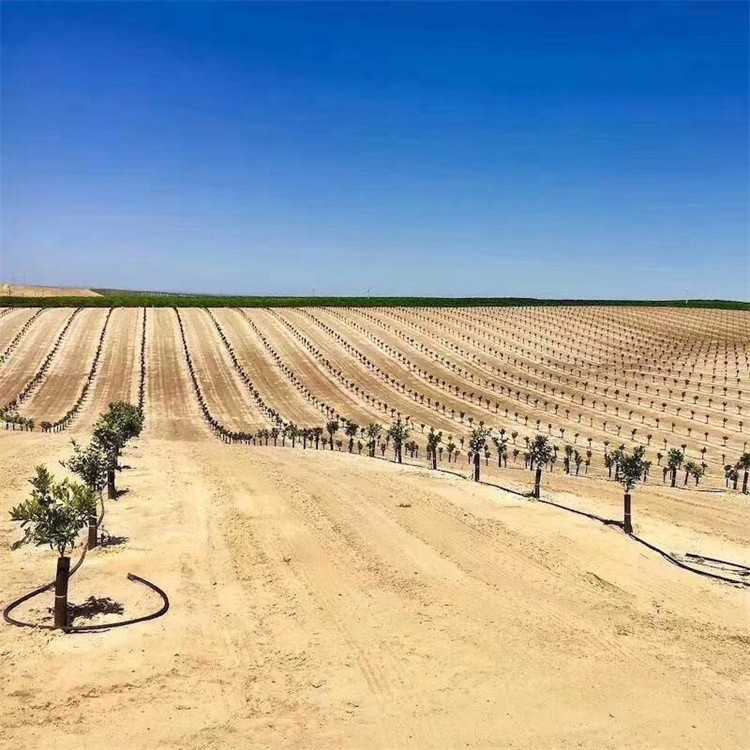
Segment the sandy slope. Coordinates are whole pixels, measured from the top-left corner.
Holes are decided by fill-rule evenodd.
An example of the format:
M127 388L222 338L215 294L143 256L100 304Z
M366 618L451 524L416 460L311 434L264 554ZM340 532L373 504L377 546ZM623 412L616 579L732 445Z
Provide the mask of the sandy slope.
M116 747L211 748L215 747L408 748L508 747L665 748L741 747L749 740L745 675L750 666L746 593L684 573L630 542L617 531L498 490L408 467L341 454L233 448L206 440L164 441L152 434L181 404L174 400L160 407L152 429L129 452L121 483L130 491L108 509L107 531L126 540L94 553L73 585L73 601L105 595L122 604L129 616L155 607L154 597L123 578L128 571L144 574L169 590L173 610L162 620L129 629L83 637L51 636L0 628L3 680L0 720L8 747L57 747L64 741L91 748L116 738ZM0 530L3 598L34 584L54 565L51 552L8 552L15 531L3 520ZM28 460L51 459L63 452L61 440L0 435L0 450L14 469L12 482L0 490L0 503L6 509L19 490Z
M5 283L0 285L0 298L12 295L15 297L60 297L67 296L88 297L101 296L100 294L89 289L81 288L55 287L20 285L12 285Z
M621 488L598 478L564 476L558 468L544 476L544 498L562 507L527 500L531 474L517 467L483 466L484 484L468 482L465 456L440 473L339 452L224 446L203 425L187 371L174 310L148 311L146 402L146 430L126 453L119 483L128 492L106 506L108 545L93 552L72 582L71 601L79 606L95 596L113 612L93 614L94 623L145 614L159 605L155 595L124 578L131 571L162 585L172 599L171 611L161 620L93 635L68 636L0 627L0 748L110 747L114 750L259 748L363 749L422 748L736 749L750 744L748 673L750 666L750 592L685 572L606 525L573 510L616 521L621 515ZM57 435L0 431L0 604L50 578L55 554L43 548L9 549L19 535L6 511L27 493L26 480L39 462L59 472L72 435L80 439L111 398L134 396L137 390L141 311L114 311L99 372L74 429ZM750 564L750 503L737 493L664 487L656 479L635 493L636 531L672 553L696 552ZM183 313L189 345L208 400L227 424L243 425L257 418L205 311ZM382 414L332 379L278 320L266 310L248 313L309 389L363 423ZM267 400L302 418L312 408L291 385L237 312L217 315ZM285 312L348 376L426 420L432 412L399 395L299 313ZM70 312L46 311L9 361L0 392L31 375ZM66 342L52 373L59 380L86 368L87 338L75 335ZM24 606L22 616L49 619L50 595ZM618 318L622 331L638 316ZM66 401L66 389L46 389Z

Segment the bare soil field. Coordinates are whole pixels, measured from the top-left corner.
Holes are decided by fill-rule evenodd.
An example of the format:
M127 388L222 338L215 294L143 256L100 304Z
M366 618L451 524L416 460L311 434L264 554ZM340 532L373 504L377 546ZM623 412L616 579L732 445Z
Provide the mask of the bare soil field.
M64 297L68 296L75 297L98 297L102 295L89 289L79 288L57 287L22 285L8 284L0 284L0 298L9 296L22 297Z
M0 625L0 748L355 748L675 748L738 748L750 745L750 590L681 568L622 532L622 487L609 478L603 455L619 445L644 445L653 469L634 495L635 535L681 561L690 553L750 565L750 501L726 482L724 467L747 449L744 420L750 377L750 314L730 311L627 308L171 310L94 310L45 310L22 332L36 311L0 315L0 348L17 340L0 367L0 407L35 382L16 412L36 422L33 432L0 422L0 604L53 578L55 552L41 547L10 548L20 535L7 511L26 496L33 467L41 463L63 476L71 439L88 440L95 417L114 399L137 401L143 369L145 430L124 454L120 498L106 502L104 545L91 551L70 584L77 624L102 624L100 632L73 635ZM230 439L287 424L321 428L333 417L387 425L407 418L419 452L397 465L391 448L371 459L339 430L334 450L283 438ZM461 442L479 422L508 434L509 462L500 468L493 445L477 484ZM540 432L559 447L559 460L545 473L541 501L528 498L534 475L524 468L525 439ZM662 482L659 453L684 445L687 458L707 465L699 484ZM125 578L131 572L155 582L169 594L171 609L160 619L108 631L105 623L146 614L159 605L155 593ZM460 450L452 462L444 451L437 472L428 467L424 444L430 426L452 435ZM24 619L50 622L51 591L17 610ZM91 382L75 415L59 432L40 432L41 421L58 419L76 402L87 379ZM592 456L578 476L561 467L566 444ZM704 560L698 570L719 573Z

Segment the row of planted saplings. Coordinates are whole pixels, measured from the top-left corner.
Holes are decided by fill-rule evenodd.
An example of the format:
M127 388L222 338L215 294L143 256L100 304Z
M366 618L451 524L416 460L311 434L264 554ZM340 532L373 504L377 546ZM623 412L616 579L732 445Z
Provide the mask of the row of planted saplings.
M229 356L235 370L238 374L245 387L253 398L260 409L271 421L280 425L283 421L278 411L267 404L256 387L240 362L235 351L222 327L210 309L205 308L205 311L212 321L216 329L222 343Z
M638 334L629 334L630 341L623 346L621 341L619 351L622 352L629 349L637 341L650 343L651 349L658 349L661 358L664 353L664 338L652 336L643 329L642 320L634 320L633 322L638 330ZM581 332L579 325L575 330L574 340L580 343L577 349L567 348L575 353L580 353L585 349L591 348L588 346L581 347L581 342L601 349L603 339L599 331L605 330L598 326L594 326L595 336ZM687 338L684 336L680 339L674 339L670 342L671 350L688 357L698 347L702 346L702 342L696 345L695 336L691 334ZM478 320L470 313L454 309L440 311L443 316L463 316L471 330L479 331L485 329L489 323L486 319ZM524 311L516 310L512 319L506 322L511 323L514 330L518 330L520 322L519 313ZM564 343L564 337L548 338L542 335L541 338L557 347ZM526 333L533 331L536 335L536 340L539 340L540 321L536 320L531 323L530 329ZM565 321L565 316L559 316L556 310L553 323L558 326ZM577 355L574 359L575 365L581 366L588 362L588 358L581 357L580 364ZM532 339L523 338L522 343L532 346ZM725 366L727 363L727 348L725 343L724 354ZM552 353L558 357L563 353L553 348ZM714 352L714 369L717 363L717 352ZM608 325L607 331L621 330ZM503 322L494 317L493 321L496 325ZM659 365L660 359L652 359L655 365ZM734 348L736 361L738 362L736 344ZM568 354L565 359L570 363L570 355ZM707 355L704 355L704 363L708 362ZM678 375L682 376L682 369L678 369ZM553 364L553 360L547 359L548 364ZM528 355L537 354L529 350ZM653 381L656 382L656 376L652 375ZM559 362L555 362L555 366L561 366ZM612 351L611 347L607 349L608 353ZM667 373L673 374L670 368ZM690 372L695 371L693 365ZM715 373L712 379L716 380ZM605 343L610 343L608 338ZM550 352L549 347L545 351ZM643 363L643 355L640 359ZM659 373L661 373L661 367L659 367ZM697 387L700 389L700 382ZM518 350L518 346L513 347ZM698 375L702 378L702 374Z
M371 322L385 328L391 333L405 341L408 345L429 356L436 362L449 369L479 386L473 374L460 365L451 362L423 344L417 342L408 334L388 326L372 314L362 310L356 310L357 314L363 316ZM449 394L458 397L460 392L458 386L446 385L445 381L423 369L411 364L398 352L376 337L367 329L352 321L346 319L337 312L329 310L330 314L336 316L346 323L375 341L378 346L408 364L411 369L415 369L422 378L429 380L430 384L436 387L447 388ZM507 398L515 397L516 401L520 402L523 398L526 406L530 407L533 400L533 409L539 409L540 398L531 393L500 384L499 391L501 395L507 390ZM499 374L500 369L476 355L457 346L452 341L444 341L443 344L465 357L470 358L477 366L488 367ZM473 404L476 395L479 406L491 411L491 400L480 393L462 391L461 397ZM607 426L611 425L613 430L620 436L623 425L616 424L610 419L602 421L602 431L607 432ZM548 412L548 406L553 409L556 417L562 404L554 403L550 404L548 400L543 400L544 411ZM434 336L434 333L412 321L407 321L426 335ZM585 395L571 393L567 394L573 403L574 397L579 398L582 407L585 403ZM484 386L492 390L494 399L496 388L495 383L485 378ZM571 410L562 405L567 420L571 420ZM638 428L630 428L631 439L635 441ZM608 409L607 401L600 399L602 409L606 413ZM594 417L588 415L588 426L594 428ZM628 420L632 420L635 410L631 408L627 413ZM585 415L579 412L577 416L577 424L582 424L582 420ZM504 369L503 374L504 378L513 378L513 374ZM614 405L615 416L620 417L620 405ZM498 413L501 405L495 400L494 407L494 413ZM558 427L561 439L564 439L565 427ZM525 423L528 427L529 415L520 414ZM688 425L686 429L689 437L692 436L693 427ZM537 431L541 430L541 419L536 419L536 425ZM588 409L596 409L597 401L593 400ZM641 424L645 424L646 414L640 414ZM660 426L660 418L656 416L655 421L657 430ZM541 386L545 394L547 393L547 384L542 382ZM554 397L559 388L551 387L551 393ZM548 434L552 433L553 424L547 424ZM559 389L560 399L564 398L566 394L563 390ZM493 353L503 358L503 353L490 349ZM506 419L510 415L507 405L504 409ZM519 414L516 410L514 414L515 421L519 422ZM629 402L630 393L625 393L625 403ZM707 442L709 435L708 431L704 431L704 437ZM691 419L695 418L696 414L695 410L691 410ZM605 386L603 393L606 396L610 388ZM470 341L469 337L459 334L460 338ZM463 423L465 414L460 412L461 423ZM455 410L451 409L451 418L455 418ZM677 424L672 423L671 428L674 433ZM584 392L589 385L586 381L583 385ZM615 396L619 396L620 390L614 389ZM637 395L638 406L643 398ZM679 417L681 407L677 407L676 413ZM393 314L395 320L401 320L398 315ZM723 418L723 423L726 427L727 418ZM443 403L443 413L446 413L446 407ZM710 415L705 414L707 424ZM653 435L647 435L649 443ZM468 417L469 424L473 421L472 417ZM518 377L518 383L522 383L523 379ZM662 412L667 404L662 403ZM729 437L724 437L725 444ZM637 381L634 390L638 389ZM617 386L617 378L613 383ZM651 407L655 406L652 399ZM481 346L476 341L475 346ZM740 432L743 426L740 422ZM525 385L529 385L528 378ZM741 407L737 408L741 414ZM665 437L665 450L667 441ZM596 393L597 387L593 386ZM428 397L428 406L430 401ZM482 347L487 350L486 346Z
M311 404L317 408L329 418L335 417L337 413L335 408L317 396L304 384L293 370L288 366L279 353L271 344L268 339L247 314L241 309L240 312L256 335L257 335L265 349L276 363L281 372L300 394Z
M394 418L397 411L393 406L389 407L388 403L367 392L353 381L345 377L342 371L335 368L319 348L287 321L273 310L269 311L310 353L345 389L352 393L359 399L363 399L365 403L380 410ZM374 374L388 382L390 376L378 369L373 369ZM361 362L372 369L373 368L363 356L355 354Z
M66 429L75 418L80 410L97 373L99 362L103 348L104 340L111 316L114 308L110 308L107 313L104 324L100 333L91 368L83 385L78 397L75 402L63 417L53 422L44 420L39 424L43 432L57 432Z
M44 310L40 309L29 318L5 349L0 356L0 365L4 365L9 357L17 347L35 321L37 320Z
M65 336L77 315L81 312L82 308L76 308L68 319L65 325L56 338L53 346L46 356L35 375L29 380L17 396L4 407L4 411L11 412L15 412L20 404L30 396L32 392L44 377L62 343Z
M14 546L30 543L40 546L47 546L58 552L55 586L54 625L58 628L68 628L68 585L71 572L69 552L79 543L80 532L87 528L88 532L83 551L96 547L99 542L98 530L101 519L96 517L99 503L104 508L103 493L106 487L108 499L117 497L116 478L120 457L127 443L140 434L143 424L143 414L139 408L124 402L114 402L95 424L90 442L84 446L72 440L73 454L61 464L81 480L58 479L44 466L37 466L35 475L30 481L32 487L31 496L10 510L11 520L20 524L25 536Z
M198 379L191 355L188 347L183 320L178 309L173 308L177 316L179 329L183 348L183 352L193 388L204 419L209 427L223 442L232 443L236 442L249 443L253 437L252 433L234 432L225 427L219 420L214 417L209 408L208 403Z
M488 350L495 355L503 359L505 355L501 352L495 350L491 347L487 347L465 335L458 333L459 337L467 341L469 341L474 345L481 348L486 351ZM466 356L471 356L474 361L478 362L482 362L478 357L457 347L452 342L447 345ZM500 341L496 336L492 336L482 329L482 336L489 336L495 340ZM408 313L427 320L428 319L424 316L412 311ZM627 388L623 388L623 393L625 393L625 402L627 403L629 399L628 398L630 394L626 392ZM426 331L423 327L416 323L409 321L410 325L414 325L421 330ZM560 375L555 376L555 375L546 374L551 378L557 377L558 382L562 380ZM682 400L684 401L687 394L687 391L682 391ZM433 323L448 331L448 327L437 323ZM601 401L605 412L607 409L607 405L605 401ZM636 391L638 390L638 381L635 381L633 385ZM533 369L533 373L537 374L537 371L536 367L528 367L529 370ZM628 419L632 418L633 411L632 410L628 412ZM604 394L607 395L609 388L605 386L604 390ZM620 392L618 389L614 391L615 396L619 396ZM697 395L693 396L693 401L697 403L698 397ZM684 381L686 388L690 381L686 379ZM682 408L678 407L676 412L678 416ZM628 385L627 378L623 383L624 387ZM708 400L709 406L713 403L710 397ZM616 377L614 380L614 385L616 386L618 381ZM649 385L645 385L647 394L649 390ZM597 387L593 386L594 393L597 393ZM659 388L656 388L656 395L659 396ZM570 384L570 380L566 377L566 383ZM639 405L641 402L641 397L637 398ZM669 391L670 399L672 396L672 390ZM642 414L641 416L641 422L645 421ZM508 373L504 371L504 375L508 378ZM529 396L526 393L526 399L528 403ZM598 380L598 375L594 374L593 376ZM395 319L399 319L398 315L394 315ZM584 383L584 391L588 383ZM605 374L604 380L606 383L607 377ZM678 383L678 379L674 379L676 384ZM576 380L576 385L578 385L580 381ZM652 408L654 404L652 400L651 404ZM396 332L397 336L401 332ZM662 405L666 408L666 403ZM737 412L741 414L741 409ZM360 314L365 314L360 311L359 310ZM546 391L546 386L544 386L544 390ZM594 407L596 406L596 402L594 402ZM726 424L726 418L723 423ZM525 367L522 363L520 366ZM664 379L666 383L666 375ZM518 382L522 382L520 378ZM617 407L614 408L617 412ZM489 363L482 363L486 365ZM741 391L739 395L741 398ZM726 402L725 404L725 411L726 409ZM580 414L579 416L579 423L580 421ZM554 394L554 388L553 390L553 396ZM583 398L581 402L583 404ZM572 393L571 398L572 400Z

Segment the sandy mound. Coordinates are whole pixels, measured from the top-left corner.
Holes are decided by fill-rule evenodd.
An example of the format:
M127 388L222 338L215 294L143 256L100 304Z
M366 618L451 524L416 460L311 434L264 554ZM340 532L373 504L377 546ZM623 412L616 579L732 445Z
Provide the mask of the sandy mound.
M96 297L103 296L89 289L60 287L31 286L25 285L11 285L6 283L0 285L0 297L12 296L19 297L61 297L65 296L82 297Z

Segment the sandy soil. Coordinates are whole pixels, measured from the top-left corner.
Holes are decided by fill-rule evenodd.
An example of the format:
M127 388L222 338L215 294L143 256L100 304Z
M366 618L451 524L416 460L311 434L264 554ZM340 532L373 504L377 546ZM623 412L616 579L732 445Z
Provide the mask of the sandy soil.
M544 474L544 502L529 501L530 473L518 467L483 466L484 484L468 482L465 456L442 472L339 452L226 446L202 425L173 310L148 311L146 429L127 451L119 483L126 492L106 507L107 545L90 553L71 585L71 602L94 609L77 622L105 622L147 613L159 605L155 595L125 578L132 571L165 588L173 606L164 618L132 627L73 637L0 626L0 748L228 748L613 748L741 748L750 744L748 673L750 666L750 592L682 570L597 519L620 519L621 490L600 478ZM84 438L95 416L112 398L136 396L142 311L113 312L100 367L82 414L68 431L53 435L0 431L0 602L4 602L52 577L55 554L42 548L9 549L18 533L6 511L26 494L26 480L38 462L62 472L58 462L69 453L69 437ZM635 493L636 532L674 554L699 553L750 564L750 503L738 493L665 487L654 481ZM206 312L182 312L191 353L208 399L222 419L244 425L260 418L238 379ZM222 311L218 318L267 400L299 419L316 415L236 311ZM363 423L371 407L353 392L339 387L270 312L251 311L252 319L300 376L325 399L361 409ZM388 400L399 394L298 313L286 313L337 365ZM53 371L62 379L75 348L74 373L91 363L87 339L77 335L61 349ZM47 350L30 338L51 311L44 313L12 357L32 368ZM22 608L22 616L48 620L52 597L48 594ZM67 318L44 323L54 337ZM412 414L430 417L434 412L412 403ZM89 325L95 339L103 319Z
M12 296L19 297L62 297L67 296L88 297L101 296L100 294L89 289L79 288L37 286L25 285L12 285L5 283L0 285L0 303L2 297Z

